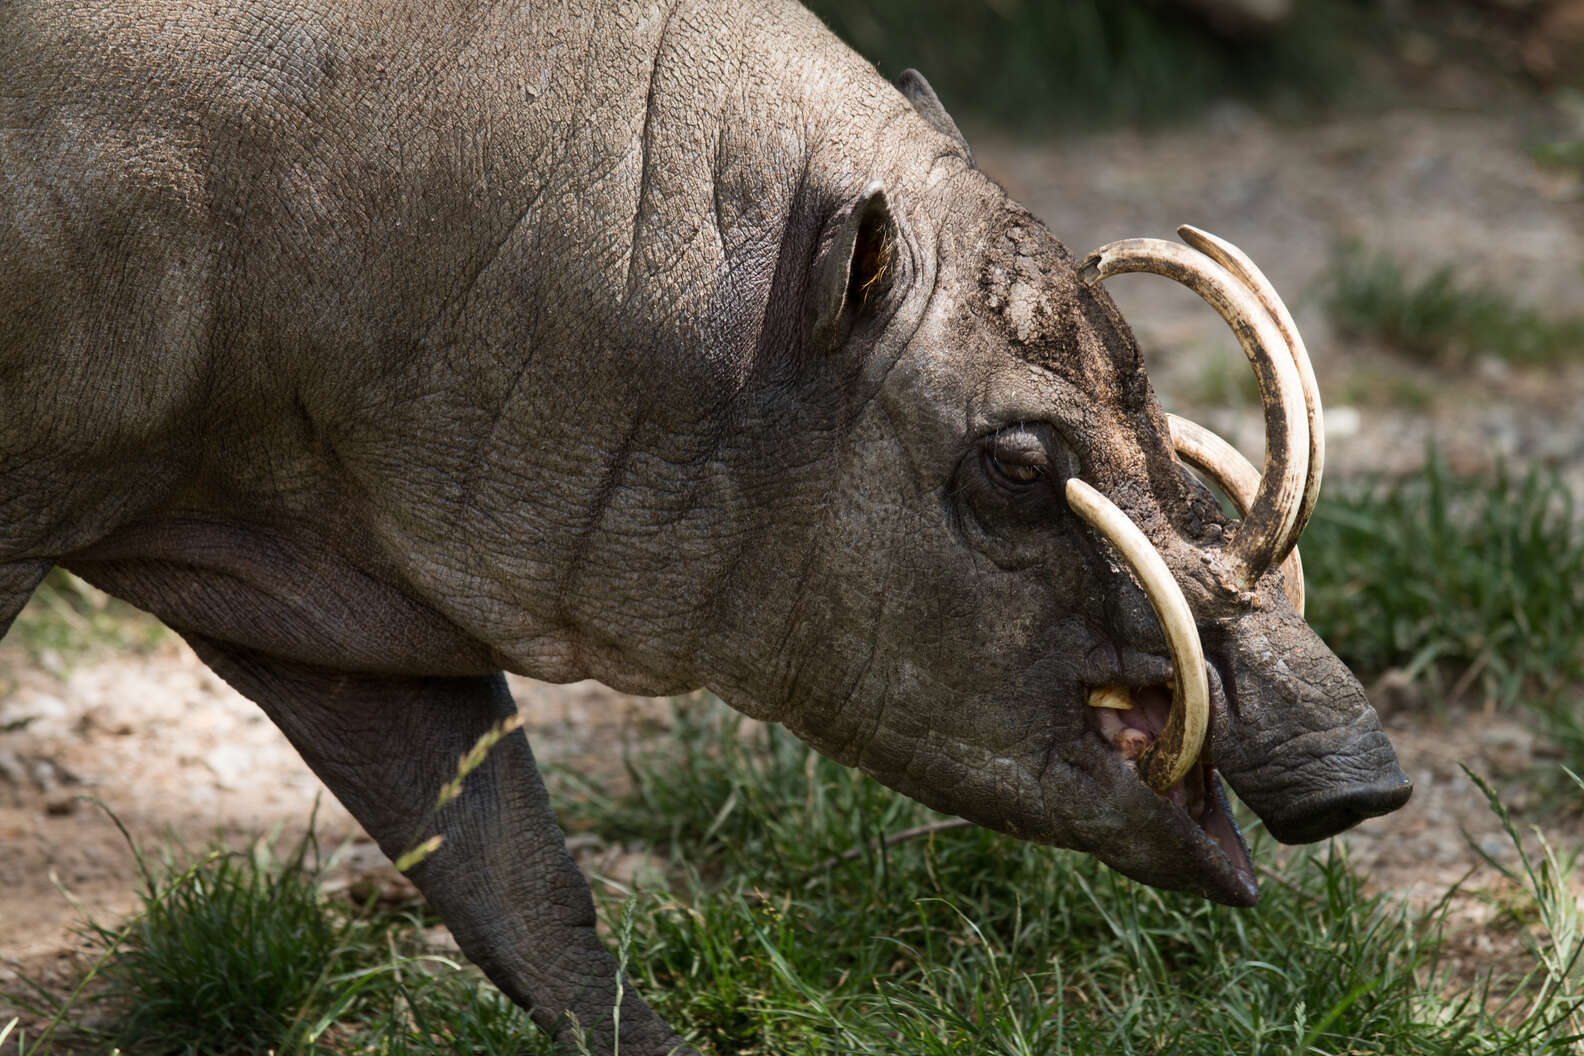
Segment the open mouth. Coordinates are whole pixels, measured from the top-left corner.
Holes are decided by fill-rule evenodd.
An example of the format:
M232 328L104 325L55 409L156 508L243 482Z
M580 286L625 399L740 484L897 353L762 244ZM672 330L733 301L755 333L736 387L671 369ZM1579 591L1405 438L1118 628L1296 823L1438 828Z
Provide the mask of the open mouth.
M1156 793L1169 827L1186 834L1217 890L1206 893L1218 901L1251 905L1258 893L1253 861L1233 816L1207 744L1179 780ZM1120 765L1149 787L1142 773L1148 753L1167 727L1173 702L1173 688L1169 683L1132 686L1109 684L1092 688L1088 698L1091 725L1116 752Z

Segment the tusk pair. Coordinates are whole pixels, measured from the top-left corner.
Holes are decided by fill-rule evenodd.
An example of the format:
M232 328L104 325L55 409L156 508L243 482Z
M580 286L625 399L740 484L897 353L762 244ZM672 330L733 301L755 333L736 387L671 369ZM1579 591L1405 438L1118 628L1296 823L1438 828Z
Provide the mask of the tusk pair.
M1226 547L1228 577L1233 588L1249 592L1268 569L1281 562L1285 592L1301 615L1304 602L1302 567L1295 546L1314 508L1321 481L1324 457L1322 408L1312 367L1292 317L1266 277L1240 249L1215 236L1186 225L1177 228L1187 246L1156 239L1131 239L1107 244L1083 260L1078 277L1089 286L1112 275L1145 271L1168 277L1189 287L1216 309L1233 331L1257 375L1266 418L1266 443L1263 474L1216 434L1186 419L1168 415L1174 447L1181 458L1210 476L1238 508L1244 521ZM1068 505L1118 550L1139 580L1164 631L1173 662L1174 702L1165 729L1139 761L1141 778L1156 792L1164 792L1186 776L1201 754L1208 725L1208 689L1202 647L1192 612L1160 553L1127 515L1086 482L1070 477L1065 488Z
M1259 577L1291 553L1312 512L1320 487L1324 457L1322 410L1310 360L1288 310L1265 276L1240 249L1215 236L1186 225L1177 229L1188 246L1157 239L1129 239L1108 244L1086 257L1079 269L1080 279L1091 285L1112 275L1141 272L1158 274L1188 286L1214 307L1233 330L1258 379L1266 422L1266 444L1263 471L1244 507L1244 523L1226 547L1231 583L1238 590L1252 590ZM1215 467L1200 467L1219 478Z

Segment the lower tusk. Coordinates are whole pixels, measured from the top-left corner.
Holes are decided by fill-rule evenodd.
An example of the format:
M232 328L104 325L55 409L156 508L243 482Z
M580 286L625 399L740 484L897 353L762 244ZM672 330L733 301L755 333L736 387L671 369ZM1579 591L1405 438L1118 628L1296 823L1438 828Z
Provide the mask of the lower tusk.
M1260 480L1259 472L1234 448L1218 435L1190 420L1168 413L1167 417L1174 446L1180 458L1205 474L1226 494L1242 517L1246 517L1257 491ZM1305 589L1301 560L1295 546L1280 565L1283 575L1284 592L1300 616L1304 613Z
M1209 701L1207 678L1200 639L1187 601L1159 552L1122 510L1088 484L1075 477L1065 483L1068 505L1119 552L1140 582L1164 631L1173 664L1173 705L1165 729L1139 761L1141 777L1155 792L1163 792L1180 782L1200 757L1208 727Z

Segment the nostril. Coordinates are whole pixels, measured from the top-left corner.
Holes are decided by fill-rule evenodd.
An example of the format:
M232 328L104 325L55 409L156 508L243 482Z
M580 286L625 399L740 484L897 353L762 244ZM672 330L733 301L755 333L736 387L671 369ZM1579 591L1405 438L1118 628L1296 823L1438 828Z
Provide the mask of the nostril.
M1347 786L1305 798L1279 817L1266 819L1267 828L1281 842L1290 844L1315 842L1339 833L1366 819L1390 813L1404 805L1412 795L1412 782L1400 771L1390 777L1372 782Z

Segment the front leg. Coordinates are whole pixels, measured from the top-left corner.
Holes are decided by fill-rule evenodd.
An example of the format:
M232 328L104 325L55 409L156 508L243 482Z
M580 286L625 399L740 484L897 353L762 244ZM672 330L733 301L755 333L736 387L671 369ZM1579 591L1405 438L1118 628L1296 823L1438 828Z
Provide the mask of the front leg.
M442 678L345 673L272 657L188 633L199 656L236 689L261 705L317 774L392 859L434 834L444 838L439 848L407 873L448 925L464 953L544 1029L565 1035L570 1013L587 1032L594 1053L614 1052L617 1044L611 1021L619 965L596 936L596 916L590 889L568 852L526 737L518 730L503 739L464 783L461 798L432 813L440 788L455 776L458 758L496 723L517 711L502 675ZM620 1017L620 1053L637 1056L692 1052L625 982Z

